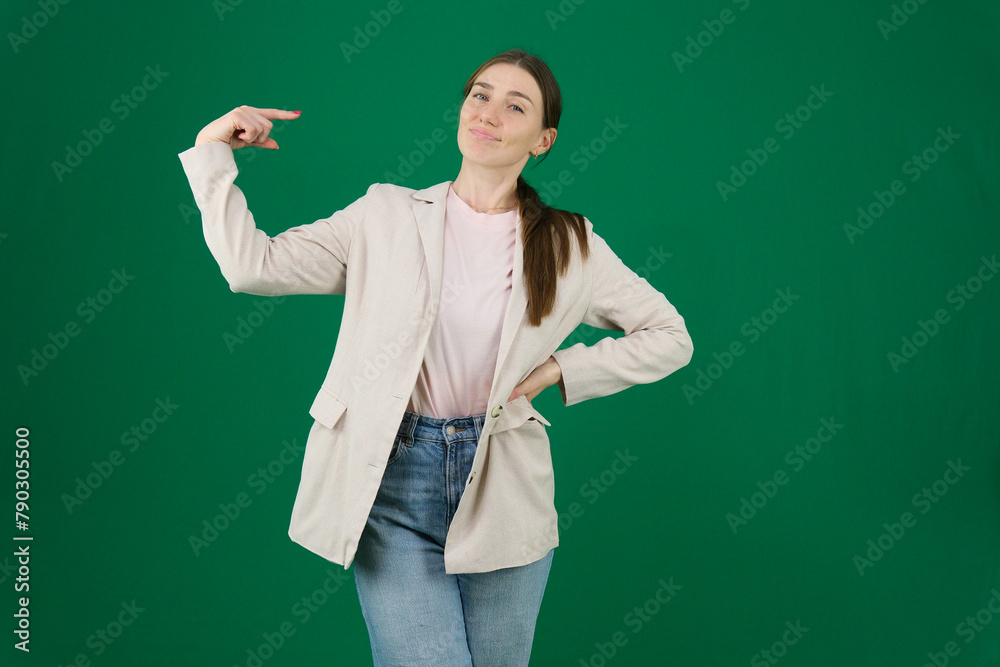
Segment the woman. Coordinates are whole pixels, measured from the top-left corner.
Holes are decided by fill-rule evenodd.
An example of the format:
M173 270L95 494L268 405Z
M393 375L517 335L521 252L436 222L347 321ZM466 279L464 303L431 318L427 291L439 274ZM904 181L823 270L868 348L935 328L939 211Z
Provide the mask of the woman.
M279 148L269 134L274 119L295 119L299 112L241 106L206 126L180 156L202 215L206 240L232 290L254 294L345 294L344 313L331 366L309 413L316 419L309 435L289 533L294 541L346 568L355 563L355 579L376 665L526 665L554 549L558 544L553 475L545 419L529 402L547 387L557 383L565 406L661 379L689 362L693 348L682 318L666 298L622 263L582 215L547 207L519 174L528 160L547 153L555 142L562 104L558 85L543 60L515 48L485 61L465 83L457 139L463 158L457 178L419 191L388 184L372 184L365 196L326 219L292 228L272 238L256 229L236 179L232 150L247 146ZM581 322L627 334L556 350Z

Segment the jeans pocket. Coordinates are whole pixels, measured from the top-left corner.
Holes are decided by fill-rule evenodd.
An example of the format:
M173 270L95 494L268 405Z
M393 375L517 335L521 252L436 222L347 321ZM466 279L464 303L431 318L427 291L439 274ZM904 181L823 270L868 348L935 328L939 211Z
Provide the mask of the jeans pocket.
M408 448L412 446L412 442L407 436L398 434L395 439L386 464L388 466L392 464L399 459Z

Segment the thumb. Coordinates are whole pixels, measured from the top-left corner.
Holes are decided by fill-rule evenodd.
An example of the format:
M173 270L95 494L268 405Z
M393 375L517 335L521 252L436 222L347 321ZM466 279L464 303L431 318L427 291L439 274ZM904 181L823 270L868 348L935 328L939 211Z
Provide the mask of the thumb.
M514 388L510 397L508 400L511 401L523 396L529 396L530 394L538 389L538 381L527 377L521 384Z

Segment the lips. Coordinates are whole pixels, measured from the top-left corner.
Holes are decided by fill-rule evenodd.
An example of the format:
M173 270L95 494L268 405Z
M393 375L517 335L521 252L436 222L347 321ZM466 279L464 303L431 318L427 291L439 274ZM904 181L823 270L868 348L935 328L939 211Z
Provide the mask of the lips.
M485 140L494 141L498 141L498 139L489 133L484 130L477 128L471 128L471 133L478 138Z

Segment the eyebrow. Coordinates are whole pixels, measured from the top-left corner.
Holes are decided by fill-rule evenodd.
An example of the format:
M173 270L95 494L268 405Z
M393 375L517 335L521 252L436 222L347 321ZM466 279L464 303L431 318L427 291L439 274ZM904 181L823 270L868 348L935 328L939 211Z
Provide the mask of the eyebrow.
M520 97L524 99L530 103L530 104L534 105L533 101L526 95L520 92L516 91L509 91L508 95ZM492 91L493 87L489 84L482 82L477 81L472 86L480 86Z

